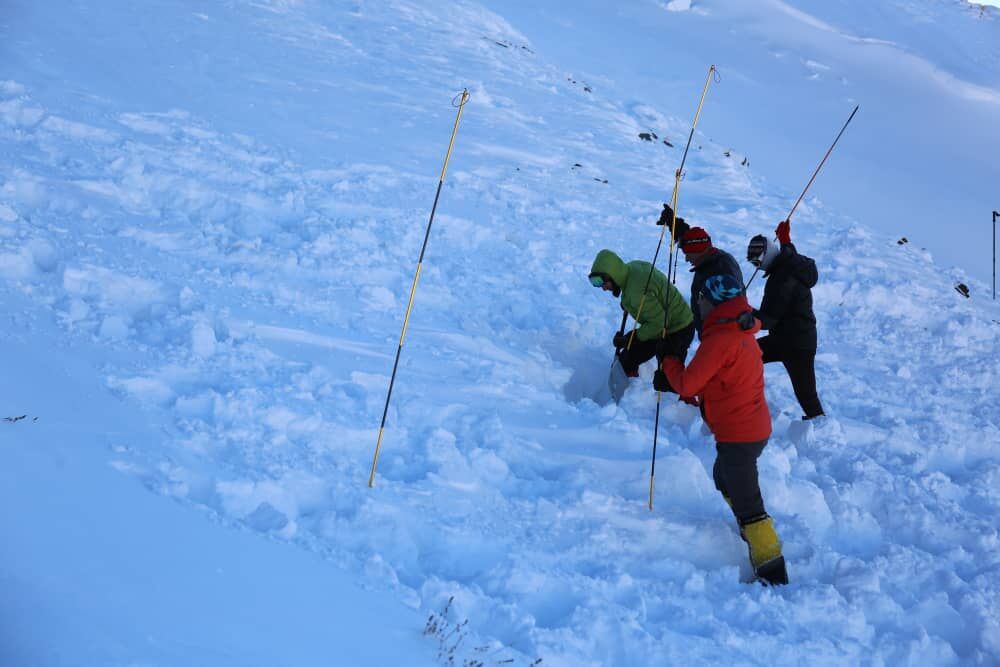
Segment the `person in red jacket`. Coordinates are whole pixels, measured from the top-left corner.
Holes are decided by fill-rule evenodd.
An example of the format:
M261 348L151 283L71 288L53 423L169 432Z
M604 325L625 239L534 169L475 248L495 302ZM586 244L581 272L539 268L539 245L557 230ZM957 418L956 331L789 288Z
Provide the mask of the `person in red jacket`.
M758 578L770 584L787 584L787 573L779 539L770 516L766 513L759 486L757 460L771 436L771 418L764 394L764 377L762 357L754 336L761 328L760 322L753 317L741 283L725 273L707 278L698 301L704 324L700 346L688 366L665 343L661 368L670 384L681 397L697 397L705 420L716 439L717 456L713 469L714 483L736 515L742 537L748 544L751 563Z

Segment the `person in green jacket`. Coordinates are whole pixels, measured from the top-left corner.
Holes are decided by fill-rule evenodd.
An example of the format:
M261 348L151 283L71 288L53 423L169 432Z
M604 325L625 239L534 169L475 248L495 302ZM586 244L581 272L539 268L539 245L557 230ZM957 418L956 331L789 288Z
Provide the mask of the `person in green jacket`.
M661 346L684 359L695 334L694 319L691 309L674 285L670 283L666 276L647 262L637 260L626 263L611 250L603 249L596 255L589 276L591 284L620 297L622 309L635 319L638 326L631 331L616 332L613 341L621 367L628 377L638 377L639 366L656 355L658 343L666 338L667 343Z

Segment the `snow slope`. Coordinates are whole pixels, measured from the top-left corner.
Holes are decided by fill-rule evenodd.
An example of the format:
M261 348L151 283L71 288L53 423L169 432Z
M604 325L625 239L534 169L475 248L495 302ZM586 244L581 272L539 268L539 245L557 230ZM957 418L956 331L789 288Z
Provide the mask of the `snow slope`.
M183 665L198 664L269 665L330 665L332 655L347 663L377 662L434 665L432 652L419 635L421 616L397 604L389 594L361 589L353 576L292 545L267 541L247 531L238 532L155 494L107 463L128 442L155 443L161 438L158 425L145 423L140 412L108 394L92 361L104 357L91 343L77 339L67 346L58 332L36 318L26 298L5 298L5 381L0 386L0 406L33 410L21 421L2 424L0 482L1 524L4 538L0 551L0 577L5 593L0 609L0 663L6 666L75 665ZM45 345L53 345L58 352L45 355Z
M3 553L16 584L42 576L27 564L43 557L55 571L70 563L61 513L83 512L91 475L132 508L114 523L156 517L148 539L176 543L186 534L223 562L246 549L269 577L289 577L256 600L236 596L241 574L207 591L182 563L167 572L172 586L252 615L271 610L286 623L272 637L150 602L150 627L195 639L162 650L121 629L117 603L89 607L112 628L97 635L56 633L67 612L12 603L44 632L16 650L56 665L89 641L94 662L247 664L332 662L323 639L295 627L352 619L334 645L379 664L482 660L485 664L656 665L680 662L989 664L1000 660L998 529L997 307L951 289L965 273L940 268L927 252L871 230L874 221L847 218L834 190L801 206L792 231L801 251L818 259L819 387L830 418L804 429L783 369L766 370L775 434L760 463L764 496L784 541L793 585L776 591L747 585L746 551L711 481L712 441L689 406L666 402L661 420L655 512L645 508L655 398L648 365L619 406L599 404L619 307L585 280L592 257L601 247L649 260L660 232L652 223L670 187L709 62L663 74L672 98L567 71L500 8L473 3L257 1L253 2L59 4L15 2L5 24L0 94L0 287L14 356L2 409L40 419L3 423L6 507L35 502L58 487L81 505L40 511L37 526L9 513L4 523L20 537ZM747 108L717 103L733 79L725 70L709 96L681 189L681 214L709 229L716 243L740 256L748 237L774 228L801 186L773 187L730 146L712 142L713 127L758 126ZM430 241L394 394L375 490L365 485L400 325L455 110L448 101L465 85L471 93ZM372 590L373 614L384 614L390 637L372 630L354 592L304 606L286 596L306 581L333 588L354 577ZM79 475L63 476L56 459L27 448L56 448L63 436L47 427L83 410L105 418L81 430ZM832 127L780 156L809 172L850 106L789 102ZM143 610L144 584L121 565L59 582L86 599L119 573L129 615ZM843 178L872 147L872 136L851 129L820 182ZM36 368L77 364L98 383L77 400ZM418 639L426 615L442 612L449 602L449 639ZM78 538L90 558L121 549L113 532ZM590 32L615 21L590 6L578 16ZM687 3L635 5L650 18ZM143 545L134 558L157 569L155 551ZM44 654L45 630L60 637L57 652ZM137 494L135 481L176 503Z
M558 6L524 0L485 0L489 7L515 21L540 52L580 79L600 79L602 92L624 99L638 98L659 109L676 109L679 103L688 105L707 62L718 65L723 80L705 111L703 131L723 147L749 156L754 170L794 199L855 103L862 109L851 130L854 145L836 155L840 169L830 169L815 186L814 194L835 203L836 211L864 220L867 227L891 236L904 236L930 250L945 267L956 266L982 281L991 279L991 211L1000 209L998 190L1000 143L1000 54L997 49L999 10L968 5L964 0L883 0L876 2L813 0L744 2L740 0L653 0L613 4L582 0L569 13Z

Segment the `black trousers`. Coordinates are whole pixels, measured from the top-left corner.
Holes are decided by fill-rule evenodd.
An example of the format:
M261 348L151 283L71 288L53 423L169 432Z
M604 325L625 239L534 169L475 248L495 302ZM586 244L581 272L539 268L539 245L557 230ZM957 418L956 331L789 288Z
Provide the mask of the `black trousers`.
M655 338L648 341L639 341L636 336L630 348L621 350L618 356L622 367L626 374L631 377L637 377L639 366L654 357L657 345L661 338ZM666 340L670 341L677 350L683 349L682 363L686 358L687 352L693 340L696 331L693 323L680 330L667 334Z
M815 371L815 351L790 349L780 341L771 336L765 336L756 340L761 348L764 363L779 361L784 365L791 381L794 393L804 413L804 418L808 419L825 414L817 394Z
M739 443L717 443L717 456L713 469L713 477L716 487L729 502L740 525L765 513L764 505L759 486L757 460L769 440L764 440L759 442Z

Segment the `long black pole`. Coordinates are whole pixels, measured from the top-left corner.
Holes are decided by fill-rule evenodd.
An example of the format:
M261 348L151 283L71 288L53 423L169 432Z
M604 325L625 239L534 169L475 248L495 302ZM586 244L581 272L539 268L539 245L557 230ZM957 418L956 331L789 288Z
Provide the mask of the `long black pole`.
M675 241L677 196L680 181L693 136L698 124L703 106L713 74L717 72L715 66L711 65L707 76L702 95L699 102L682 158L680 165L675 173L675 182L671 199L673 214L670 227L671 231L671 238L669 246L672 250ZM666 224L661 233L642 294L635 318L637 322L641 315L647 293L666 231ZM629 339L626 350L630 349L634 337L634 333ZM668 263L668 275L671 270Z
M790 221L792 216L816 178L828 158L849 124L859 109L860 105L857 105L852 112L835 139L814 172L812 176L785 219ZM745 290L749 288L759 270L758 266L744 287Z
M404 343L410 308L408 308L404 320L403 330L397 349L380 426L379 436L370 474L369 487L373 487L375 470L377 463L384 428L391 399L391 396ZM438 184L430 216L418 261L418 266L414 282L414 289L418 279L426 249L443 182L441 179ZM411 306L412 304L412 293L411 295Z
M454 144L464 107L469 97L468 89L464 89L461 95L455 121L448 148L442 168L424 238L416 268L401 332L387 394L368 482L370 488L374 486L375 473L378 460L393 387L412 309L432 225Z
M671 235L668 252L668 259L667 276L668 280L667 291L664 308L664 323L663 335L665 339L668 320L671 294L670 285L670 275L675 269L674 265L676 260L675 245L679 184L683 174L683 169L713 75L718 73L713 63L710 67L703 90L680 164L675 173L675 181L671 201L672 216L670 230ZM655 477L655 465L658 442L658 425L660 416L661 392L657 391L657 397L651 458L650 479L648 505L649 510L653 512ZM655 268L655 263L661 247L666 225L664 225L657 247L640 303L640 311Z
M685 163L697 124L708 87L709 81L705 83L705 92L702 97L696 115L695 120L690 130L689 135L680 164L675 173L675 186L673 196L672 206L677 207L676 197L678 188L678 184L682 176ZM648 289L658 256L662 246L663 234L661 234L651 265L651 269L646 282L644 293ZM676 211L674 208L671 223L671 248L675 247ZM670 253L668 260L667 274L669 278L673 269L673 263L675 259L675 253ZM709 73L710 78L715 69L714 65L711 65Z
M997 211L993 211L993 281L993 300L996 300L996 222L998 217L1000 217L1000 212Z

